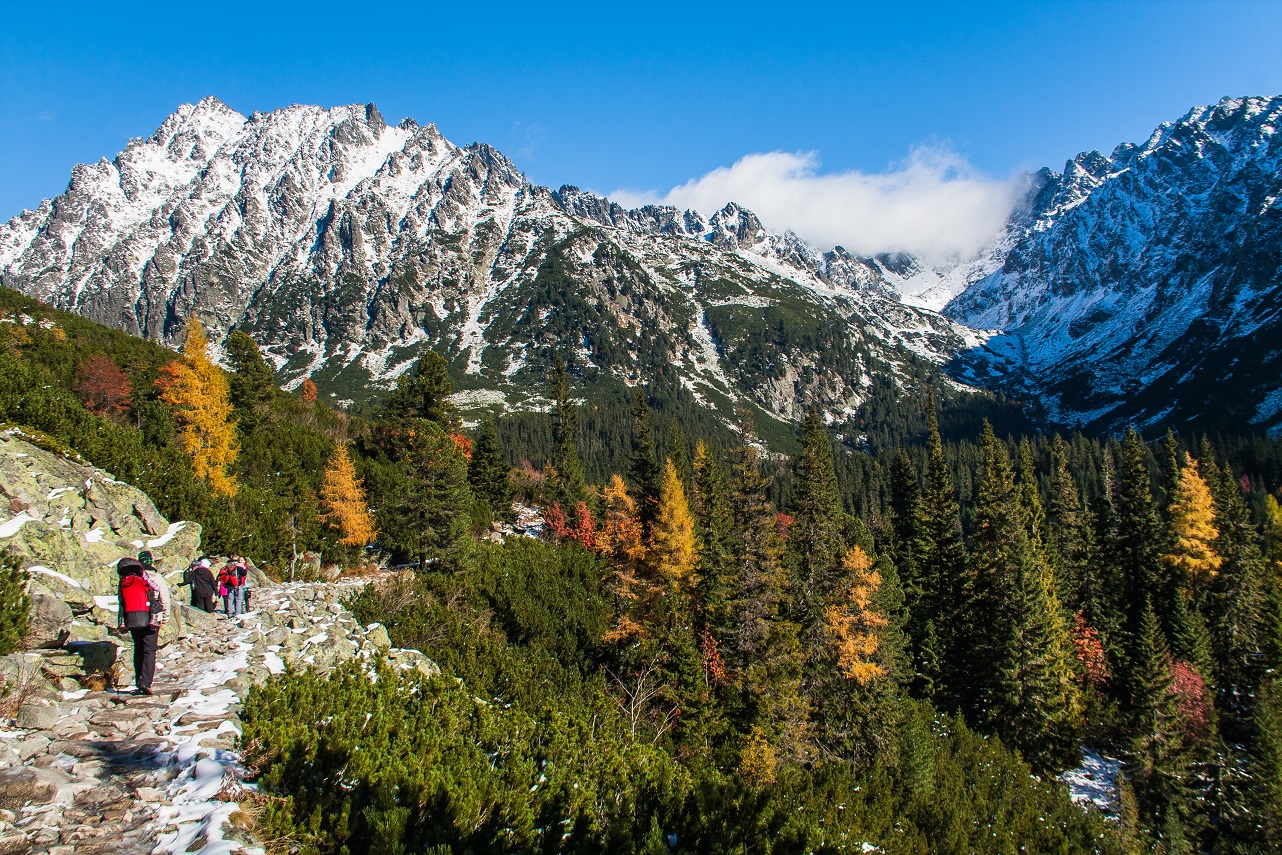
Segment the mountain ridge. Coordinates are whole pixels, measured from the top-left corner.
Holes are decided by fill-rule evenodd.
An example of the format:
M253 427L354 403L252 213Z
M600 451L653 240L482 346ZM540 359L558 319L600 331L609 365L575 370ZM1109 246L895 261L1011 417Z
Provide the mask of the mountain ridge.
M837 249L822 254L791 233L768 233L754 214L732 204L709 216L652 206L629 211L569 185L556 191L529 183L509 159L485 143L455 146L432 125L387 125L373 104L326 108L299 106L243 117L213 97L178 109L149 139L132 141L116 159L76 168L66 193L0 225L0 282L57 306L174 345L188 316L199 316L219 341L235 325L253 334L287 387L312 377L336 399L352 399L372 386L387 388L427 344L446 352L478 403L528 409L555 350L567 356L576 373L625 385L670 372L689 393L727 413L745 399L786 420L815 405L835 420L856 407L875 370L924 360L939 365L975 340L971 332L939 315L902 305L873 264Z

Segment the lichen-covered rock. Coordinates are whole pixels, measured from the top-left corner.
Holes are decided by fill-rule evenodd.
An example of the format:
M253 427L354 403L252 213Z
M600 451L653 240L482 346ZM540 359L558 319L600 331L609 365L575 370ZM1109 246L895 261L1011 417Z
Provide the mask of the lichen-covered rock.
M176 604L185 591L174 584L200 550L201 526L192 522L167 522L147 496L135 487L112 479L107 473L45 450L24 439L18 430L0 431L0 510L7 503L10 517L0 521L0 546L16 554L29 574L32 603L32 622L27 647L51 648L70 642L102 642L116 623L117 561L147 548L152 553L154 566L169 579ZM159 643L167 646L184 630L180 616L163 625Z
M69 638L74 615L71 610L65 603L53 596L42 593L35 593L31 596L30 621L25 642L29 648L57 648L62 646Z
M34 568L41 584L63 594L79 588L78 602L83 606L92 596L111 596L116 588L115 564L120 558L148 548L153 554L155 566L167 575L180 573L199 552L201 531L199 524L187 522L168 523L145 494L133 486L112 479L109 474L39 448L23 439L16 430L0 432L0 509L7 501L10 517L0 522L0 544L18 554L25 568Z

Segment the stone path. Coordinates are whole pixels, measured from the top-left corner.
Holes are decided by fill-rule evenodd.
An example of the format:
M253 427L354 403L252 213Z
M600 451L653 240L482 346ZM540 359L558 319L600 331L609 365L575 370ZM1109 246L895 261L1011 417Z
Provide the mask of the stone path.
M239 788L239 711L250 686L289 666L327 670L352 657L371 657L384 650L399 666L432 672L436 666L416 651L390 650L386 632L379 624L361 628L339 602L357 582L298 584L256 590L253 613L234 621L187 613L186 634L160 651L152 697L84 689L33 699L19 709L15 719L0 721L0 854L25 853L258 853L263 851L242 824L236 801L223 799ZM133 685L127 661L123 684ZM120 659L131 660L130 647L124 647Z

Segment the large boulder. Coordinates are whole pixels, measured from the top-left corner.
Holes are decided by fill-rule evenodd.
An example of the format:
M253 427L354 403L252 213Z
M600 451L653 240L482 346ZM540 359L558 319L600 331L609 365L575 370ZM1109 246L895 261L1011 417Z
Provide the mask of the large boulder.
M70 638L71 625L75 618L70 608L62 601L53 596L42 593L36 593L31 595L30 621L25 642L29 648L59 648Z
M79 588L82 594L77 605L84 607L89 598L115 595L116 585L115 563L122 557L150 548L157 567L165 574L178 573L199 553L201 532L199 524L188 522L168 523L144 493L102 471L45 450L25 440L14 430L0 432L0 514L8 504L8 517L0 522L0 545L16 553L27 568L36 567L42 585L49 586L59 580L63 590Z

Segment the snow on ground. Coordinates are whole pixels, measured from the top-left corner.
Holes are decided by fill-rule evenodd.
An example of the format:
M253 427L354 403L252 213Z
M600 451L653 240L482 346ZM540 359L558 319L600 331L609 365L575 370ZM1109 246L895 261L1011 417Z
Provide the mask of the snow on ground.
M157 538L147 541L147 548L157 548L165 545L178 533L186 526L186 521L181 521L169 524L166 533Z
M1079 805L1092 805L1111 817L1116 817L1118 813L1118 778L1122 761L1104 756L1089 749L1082 749L1082 764L1063 773L1060 777L1069 787L1072 800Z
M16 534L23 524L37 519L24 511L16 516L0 524L0 538L9 538Z

